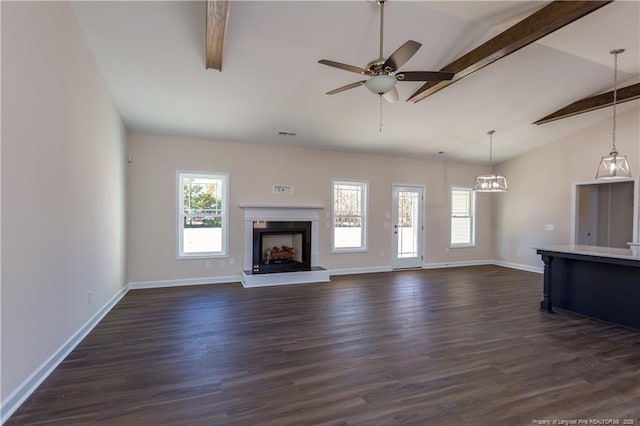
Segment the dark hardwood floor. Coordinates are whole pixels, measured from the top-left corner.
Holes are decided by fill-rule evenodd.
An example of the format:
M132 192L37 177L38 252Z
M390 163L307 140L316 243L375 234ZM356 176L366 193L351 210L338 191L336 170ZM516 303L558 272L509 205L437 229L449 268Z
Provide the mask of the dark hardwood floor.
M640 332L562 312L548 314L537 311L542 291L542 275L490 266L332 277L331 283L249 289L237 284L200 286L130 291L9 420L6 425L107 425L281 425L532 425L539 421L583 421L604 424L640 424Z

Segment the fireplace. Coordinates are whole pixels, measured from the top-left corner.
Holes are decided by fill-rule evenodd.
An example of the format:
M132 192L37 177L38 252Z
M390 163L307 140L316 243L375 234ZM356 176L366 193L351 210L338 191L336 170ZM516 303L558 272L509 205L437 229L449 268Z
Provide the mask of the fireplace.
M320 266L319 243L319 227L321 206L311 205L285 205L241 204L240 208L244 211L244 241L242 283L244 287L254 287L324 282L330 281L329 271Z
M311 222L307 221L253 221L253 253L252 272L258 274L303 271L311 271Z

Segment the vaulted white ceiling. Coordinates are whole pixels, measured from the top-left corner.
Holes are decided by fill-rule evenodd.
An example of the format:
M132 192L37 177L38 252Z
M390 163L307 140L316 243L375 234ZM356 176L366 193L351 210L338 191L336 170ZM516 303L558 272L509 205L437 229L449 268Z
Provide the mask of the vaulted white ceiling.
M100 2L78 2L73 5L88 41L128 129L135 131L233 141L436 158L441 150L449 160L488 162L488 130L494 129L494 161L505 160L611 117L611 107L538 126L530 123L574 101L613 89L613 56L608 52L616 47L627 49L619 58L619 81L623 84L638 82L640 74L640 1L616 1L419 102L404 102L422 83L398 82L400 102L380 105L379 98L362 87L331 96L324 92L360 80L362 76L319 64L318 59L328 59L362 67L378 56L379 8L374 1L233 1L230 6L222 72L205 69L205 47L206 3L182 1ZM517 1L390 1L385 10L385 57L410 38L423 44L421 49L401 70L437 70L547 4L543 2ZM637 99L619 106L620 111L639 105ZM293 132L296 136L279 136L278 131ZM383 130L379 131L381 114Z

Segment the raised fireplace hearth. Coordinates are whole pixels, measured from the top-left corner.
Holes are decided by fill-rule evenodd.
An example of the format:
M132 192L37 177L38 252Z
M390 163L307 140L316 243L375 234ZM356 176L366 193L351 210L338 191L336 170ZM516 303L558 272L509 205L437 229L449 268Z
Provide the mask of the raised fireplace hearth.
M329 281L329 272L319 265L319 247L318 240L320 213L323 207L305 205L289 206L257 205L241 204L240 206L244 211L244 225L245 233L242 284L246 287L252 287Z

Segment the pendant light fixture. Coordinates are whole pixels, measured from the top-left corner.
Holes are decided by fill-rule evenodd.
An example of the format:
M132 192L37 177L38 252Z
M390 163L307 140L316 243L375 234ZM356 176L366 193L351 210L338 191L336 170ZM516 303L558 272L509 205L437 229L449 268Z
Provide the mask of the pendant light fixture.
M473 190L477 192L508 192L506 177L495 174L492 174L476 176ZM491 130L486 133L490 136L490 164L492 167L492 137L496 130Z
M617 93L617 60L618 54L623 53L626 49L616 49L609 52L614 55L614 80L613 103L612 147L612 149L608 156L602 157L596 175L596 179L607 179L626 178L631 176L628 163L626 156L622 156L618 154L616 146L616 115Z

